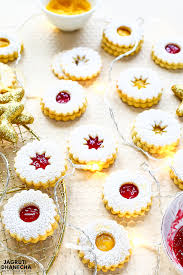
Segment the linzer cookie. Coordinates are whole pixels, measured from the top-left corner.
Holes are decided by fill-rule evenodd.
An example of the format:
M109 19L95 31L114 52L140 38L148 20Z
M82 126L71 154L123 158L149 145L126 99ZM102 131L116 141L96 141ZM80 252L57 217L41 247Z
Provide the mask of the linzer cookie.
M135 51L129 55L132 55L139 52L142 46L143 42L143 33L141 28L136 24L132 22L128 22L121 20L120 20L112 22L108 23L103 32L102 44L101 45L104 50L110 54L116 56L118 56L132 50L136 43L137 40L138 44L138 45Z
M55 56L52 65L52 69L54 73L58 78L63 79L69 79L79 81L91 80L99 75L102 67L101 57L100 56L97 52L92 49L85 47L79 47L71 50L65 51Z
M129 218L133 217L142 216L149 211L152 203L152 198L151 185L147 179L138 174L134 175L130 172L126 170L117 171L112 173L107 179L104 185L103 192L103 201L107 209L111 211L111 213L119 216L120 217L125 217Z
M152 50L152 58L156 64L164 68L169 69L182 69L183 67L183 40L170 38L172 39L166 39L158 41L153 47Z
M98 220L86 226L83 230L90 240L92 244L93 251L90 249L82 251L79 251L79 256L84 264L87 264L89 268L95 268L95 259L94 255L96 255L97 269L105 272L109 271L113 271L117 268L122 268L130 259L132 252L129 239L128 240L128 235L123 226L119 225L115 221L107 220ZM86 247L90 245L86 236L82 234L78 241L79 245L82 247Z
M23 192L17 193L12 197L8 201L5 205L1 215L2 217L2 222L9 234L18 241L21 241L25 243L37 243L38 241L45 240L48 236L52 235L54 231L58 226L59 216L57 212L56 206L51 198L46 194L40 191L30 190L24 190Z
M14 166L17 174L23 182L30 186L34 186L34 188L47 188L51 186L54 186L58 179L65 174L67 168L66 163L66 156L58 145L53 141L44 140L38 141L37 140L32 142L28 143L21 148L17 153Z
M150 110L144 111L137 116L132 129L132 137L135 144L139 147L148 152L156 157L163 157L168 155L172 152L176 150L180 140L180 126L177 120L171 115L165 111L157 110Z
M23 49L23 45L15 35L4 32L0 32L0 62L7 63L10 61L13 61L18 58L19 54L21 53Z
M114 161L117 155L117 145L115 140L111 133L105 130L95 126L91 125L87 125L85 126L81 126L75 129L71 135L69 141L68 148L70 156L73 161L78 164L82 164L86 165L85 170L89 170L93 171L97 170L101 170L110 166Z
M79 117L85 112L87 105L87 101L85 93L84 88L76 82L69 80L61 80L59 84L55 87L50 87L49 89L44 95L41 101L41 108L44 114L49 117L56 120L60 120L64 121L73 120L78 117Z
M125 71L121 73L119 78L117 82L117 91L119 95L123 102L124 102L135 107L145 108L150 107L158 103L161 97L162 93L162 89L161 84L158 77L156 73L150 69L144 68L134 68L126 70Z

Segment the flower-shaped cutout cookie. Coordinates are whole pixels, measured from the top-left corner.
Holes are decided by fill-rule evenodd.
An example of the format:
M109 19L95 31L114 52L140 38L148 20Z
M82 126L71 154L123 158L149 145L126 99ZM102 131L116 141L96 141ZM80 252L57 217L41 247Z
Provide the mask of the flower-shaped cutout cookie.
M57 55L54 58L52 66L52 69L56 76L57 76L62 79L68 79L80 81L83 81L92 79L98 76L101 70L102 66L101 58L99 54L95 51L92 49L85 47L80 47L76 48L71 49L73 50L64 51L64 52Z
M137 146L150 153L156 157L162 157L166 156L176 149L179 143L180 139L180 126L177 120L171 115L165 111L157 110L151 109L153 110L148 110L141 113L137 116L132 129L132 137L134 142Z
M113 163L116 157L117 153L117 145L113 136L107 131L98 127L91 125L86 125L88 126L83 126L76 128L70 136L68 148L70 156L73 161L78 164L86 164L86 170L101 170L104 168L110 167L108 166Z
M161 84L157 75L153 70L145 68L134 68L132 69L128 69L121 73L119 78L117 82L117 91L121 99L129 105L136 107L146 108L156 104L158 103L161 97L162 93L162 89Z
M17 174L23 182L30 186L34 186L36 189L41 187L46 188L52 186L54 186L58 179L65 174L67 168L66 163L66 156L62 149L53 141L49 140L43 140L39 141L35 141L28 143L21 148L17 153L14 166Z

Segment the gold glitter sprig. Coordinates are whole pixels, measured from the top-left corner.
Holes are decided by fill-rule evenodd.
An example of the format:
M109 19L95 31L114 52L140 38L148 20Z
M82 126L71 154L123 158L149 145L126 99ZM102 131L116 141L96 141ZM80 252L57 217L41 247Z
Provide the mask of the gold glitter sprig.
M181 117L183 116L183 85L173 85L175 86L171 86L173 87L171 88L173 92L175 95L176 96L182 101L178 108L177 107L176 114Z
M24 113L24 106L21 102L21 101L24 96L24 90L21 86L20 88L8 89L7 93L1 94L0 95L0 138L14 143L18 141L18 135L15 130L13 126L13 124L22 125L32 124L34 120L33 116L27 113Z

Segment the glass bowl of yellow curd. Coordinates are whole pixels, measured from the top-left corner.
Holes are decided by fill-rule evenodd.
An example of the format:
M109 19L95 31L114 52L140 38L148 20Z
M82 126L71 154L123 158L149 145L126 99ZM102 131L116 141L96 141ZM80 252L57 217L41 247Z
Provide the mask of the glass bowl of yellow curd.
M92 15L93 13L96 9L98 5L98 0L40 0L42 10L46 15L48 18L50 22L60 29L64 31L73 31L81 28L85 26L86 23Z

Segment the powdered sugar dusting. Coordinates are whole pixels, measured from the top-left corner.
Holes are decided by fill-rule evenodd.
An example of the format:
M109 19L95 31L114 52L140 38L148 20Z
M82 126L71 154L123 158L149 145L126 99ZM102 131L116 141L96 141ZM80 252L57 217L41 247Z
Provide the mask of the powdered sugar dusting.
M61 148L58 147L60 146L53 141L49 140L42 140L40 141L34 141L29 143L25 145L18 151L16 156L15 159L15 165L16 172L20 177L24 179L28 182L32 182L35 184L43 183L43 184L56 179L61 176L61 175L65 170L65 162L66 156L63 152ZM36 153L40 154L40 155L45 153L45 157L49 157L49 162L51 164L45 167L47 168L43 169L38 169L36 170L34 166L30 165L32 161L31 157L32 158L36 156Z
M138 99L146 100L149 99L153 100L153 97L157 97L161 94L162 90L161 84L157 75L156 72L150 69L144 68L134 68L132 69L128 69L121 73L119 79L117 83L119 90L120 90L129 97L132 97L137 100ZM139 89L138 88L138 87L134 85L134 81L138 79L141 79L146 81L147 84L145 88Z
M138 27L138 25L132 22L125 21L121 20L119 22L119 20L117 21L113 21L108 24L105 28L104 30L104 34L108 40L112 42L113 44L117 44L120 46L124 46L129 47L134 45L136 41L136 40L140 42L143 38L143 34L142 30ZM123 26L128 28L131 30L131 34L128 36L120 36L117 31L121 26Z
M179 139L180 139L180 126L177 120L170 114L164 111L152 109L144 111L138 115L137 116L134 125L134 130L135 130L142 141L152 145L159 146L164 146L169 145L175 142ZM161 134L156 134L153 130L154 125L158 125L162 127L166 127L163 133Z
M156 43L153 48L154 55L159 59L160 59L164 62L166 62L170 64L175 63L173 64L183 63L183 40L176 38L172 38L174 37L170 38L169 38L161 40ZM175 54L171 54L167 52L165 48L167 46L165 45L172 44L170 43L178 45L180 49L180 52Z
M16 194L8 200L7 204L4 207L2 214L2 221L5 226L6 230L10 231L11 234L15 234L22 239L29 240L34 237L35 239L41 235L45 235L47 230L52 230L52 224L55 223L55 216L57 216L56 207L52 199L48 197L48 195L39 191L31 190L28 191L26 190ZM34 205L38 207L40 212L38 219L33 222L24 222L20 217L20 210L27 205Z
M117 265L125 260L126 257L130 255L130 244L127 233L123 227L123 226L117 224L115 221L103 219L92 223L85 227L84 231L89 238L92 243L94 247L94 251L93 251L96 256L98 266L99 265L108 267L112 265ZM115 241L115 245L111 250L107 251L104 252L98 249L95 243L96 239L96 237L103 233L107 233L111 235L113 237ZM94 262L94 258L93 254L89 251L84 251L84 258L90 260L90 262ZM88 239L83 234L80 238L80 245L85 247L88 246Z
M151 203L151 198L152 194L151 189L151 183L144 177L143 177L139 174L133 175L130 171L126 170L118 170L120 171L113 172L107 179L104 185L103 196L104 194L104 200L108 201L109 208L110 207L112 207L114 211L118 212L119 210L121 213L128 212L132 213L135 211L141 211L142 208L146 208L149 203ZM138 188L139 192L139 193L136 198L131 199L127 199L122 196L121 197L120 190L119 192L121 186L126 183L133 183Z
M79 48L74 48L74 49L63 52L61 59L61 65L63 70L65 74L67 74L72 77L80 78L85 79L89 79L96 75L101 71L102 63L100 55L95 51L92 49L85 47L77 47Z
M5 47L0 47L0 56L7 57L5 56L11 55L16 52L18 53L21 48L21 44L17 37L13 34L8 33L4 32L0 32L0 38L3 38L8 40L9 41L9 45Z
M86 97L85 92L83 87L76 82L69 80L61 80L59 84L55 87L50 87L44 95L42 101L43 105L44 103L44 108L48 108L50 111L54 112L58 115L70 115L74 113L74 112L78 112L85 104L86 106ZM62 91L66 91L70 96L70 101L65 104L60 104L56 101L56 97L59 92L61 92Z
M105 162L109 159L113 158L113 155L116 154L117 146L117 145L113 136L105 130L95 126L91 125L86 125L88 126L82 126L75 129L71 135L70 139L69 140L69 150L71 154L72 154L74 158L84 162L97 161ZM88 146L84 144L86 144L86 139L89 139L90 136L94 138L98 136L99 140L103 140L102 146L97 150L93 148L94 149L88 149Z

